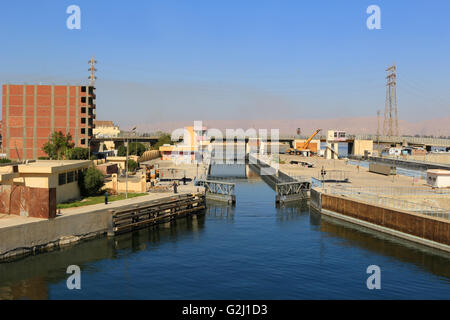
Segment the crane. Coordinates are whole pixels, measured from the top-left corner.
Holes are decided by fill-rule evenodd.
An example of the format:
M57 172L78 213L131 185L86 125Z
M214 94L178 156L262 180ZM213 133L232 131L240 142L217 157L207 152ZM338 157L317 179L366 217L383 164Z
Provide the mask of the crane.
M321 131L321 129L317 129L302 145L296 148L290 148L286 150L286 153L293 155L293 154L300 155L302 154L302 151L309 151L308 147L313 138Z

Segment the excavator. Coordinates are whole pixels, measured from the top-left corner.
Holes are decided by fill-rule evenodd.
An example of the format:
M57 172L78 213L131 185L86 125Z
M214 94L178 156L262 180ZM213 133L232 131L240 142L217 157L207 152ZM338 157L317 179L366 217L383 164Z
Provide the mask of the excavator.
M304 143L303 145L299 146L296 148L289 148L285 151L287 154L294 155L301 155L306 152L309 151L309 145L312 140L321 130L322 129L317 129Z

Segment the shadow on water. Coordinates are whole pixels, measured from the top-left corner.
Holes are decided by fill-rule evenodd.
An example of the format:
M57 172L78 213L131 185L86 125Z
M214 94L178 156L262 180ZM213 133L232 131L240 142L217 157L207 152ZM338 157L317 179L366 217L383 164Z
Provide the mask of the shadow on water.
M158 247L162 243L175 242L187 235L191 235L201 232L204 227L205 221L205 215L199 215L195 218L188 217L176 220L166 225L160 225L120 235L113 238L103 237L83 242L53 251L25 257L19 260L0 263L0 300L9 299L49 299L49 286L66 280L69 275L65 273L69 265L77 265L85 272L99 272L91 265L98 261L124 258L138 252Z
M330 217L322 215L311 209L310 216L310 223L315 226L321 231L334 238L340 240L339 244L343 246L350 247L356 246L365 250L403 262L415 265L421 269L438 276L445 277L450 279L450 256L445 252L418 244L360 226L356 225Z

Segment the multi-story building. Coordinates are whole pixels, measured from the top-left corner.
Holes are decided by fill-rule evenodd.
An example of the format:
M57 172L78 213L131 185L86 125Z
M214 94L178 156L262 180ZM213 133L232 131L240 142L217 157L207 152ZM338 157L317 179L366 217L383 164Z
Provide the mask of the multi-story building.
M47 85L19 85L7 84L2 86L2 116L3 126L2 130L3 148L8 158L15 159L35 159L46 155L42 149L43 145L48 141L54 131L59 131L71 134L76 146L87 148L93 135L94 121L96 114L96 102L95 87L91 86Z

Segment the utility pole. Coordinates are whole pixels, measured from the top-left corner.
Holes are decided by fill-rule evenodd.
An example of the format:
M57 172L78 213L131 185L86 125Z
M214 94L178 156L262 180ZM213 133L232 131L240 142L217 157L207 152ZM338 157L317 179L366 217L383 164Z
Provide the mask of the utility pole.
M90 80L89 83L90 86L94 86L95 85L95 81L97 78L95 75L95 71L96 73L97 69L95 69L95 65L97 62L94 58L94 56L93 55L88 63L90 64L90 68L87 70L90 71L90 75L88 79Z
M129 138L130 134L128 132L127 136L126 145L127 143L126 150L126 169L125 167L126 173L126 199L128 199L128 167L129 149ZM134 126L131 131L135 131L136 130L136 126Z
M377 149L379 153L380 145L379 145L380 143L380 117L381 111L379 110L377 110Z
M395 64L386 69L387 74L386 93L384 120L383 134L389 136L399 136L398 125L398 115L397 102L396 87L397 83L396 76L396 66Z

